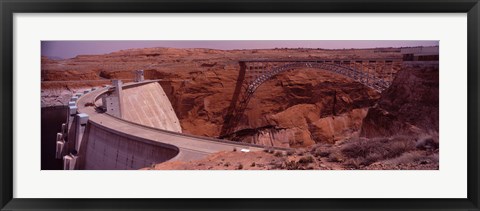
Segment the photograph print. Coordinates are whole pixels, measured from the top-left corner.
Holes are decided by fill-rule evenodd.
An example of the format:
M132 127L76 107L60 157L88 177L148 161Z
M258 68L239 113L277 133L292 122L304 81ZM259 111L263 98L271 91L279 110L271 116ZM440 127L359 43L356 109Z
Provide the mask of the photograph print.
M41 44L41 170L313 170L439 170L439 42L435 40L228 40L89 41L77 40L66 41L44 40Z

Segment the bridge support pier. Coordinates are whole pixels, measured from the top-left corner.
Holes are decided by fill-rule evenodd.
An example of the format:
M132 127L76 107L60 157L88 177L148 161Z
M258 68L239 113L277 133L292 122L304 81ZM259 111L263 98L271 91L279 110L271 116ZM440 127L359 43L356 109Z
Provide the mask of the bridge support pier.
M388 73L389 81L392 82L393 80L393 61L387 61L390 65L389 64L390 68L388 68L389 70L389 75Z
M140 82L144 81L144 70L139 70L135 71L135 82Z

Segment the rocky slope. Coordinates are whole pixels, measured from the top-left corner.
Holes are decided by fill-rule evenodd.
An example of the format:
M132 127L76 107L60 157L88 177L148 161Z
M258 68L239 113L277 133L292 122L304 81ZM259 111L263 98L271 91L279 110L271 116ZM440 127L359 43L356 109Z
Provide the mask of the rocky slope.
M186 162L166 162L144 168L144 170L382 170L386 169L393 170L439 170L438 139L433 136L413 137L405 136L393 136L395 137L370 139L360 138L354 138L341 141L334 144L321 143L300 149L295 149L284 151L268 149L258 152L244 152L236 151L215 153L203 159ZM430 147L425 147L427 142L430 142Z
M388 89L384 91L376 106L371 108L363 121L361 132L361 136L366 137L387 137L400 134L414 135L438 132L439 128L439 74L438 63L410 64L406 63L404 68L396 76L392 84Z

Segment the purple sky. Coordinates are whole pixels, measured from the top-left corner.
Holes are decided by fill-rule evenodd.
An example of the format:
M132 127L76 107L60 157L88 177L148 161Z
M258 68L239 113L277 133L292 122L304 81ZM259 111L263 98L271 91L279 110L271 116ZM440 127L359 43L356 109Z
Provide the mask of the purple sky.
M44 56L62 58L72 58L78 55L104 54L125 49L138 48L161 47L184 48L207 48L227 50L234 49L257 49L280 48L320 48L331 49L354 48L394 47L425 46L431 46L438 45L439 41L405 41L397 40L387 41L389 40L378 41L360 40L362 41L352 40L345 41L339 40L332 41L326 40L313 40L291 41L270 40L266 41L262 40L256 41L41 41L41 55Z

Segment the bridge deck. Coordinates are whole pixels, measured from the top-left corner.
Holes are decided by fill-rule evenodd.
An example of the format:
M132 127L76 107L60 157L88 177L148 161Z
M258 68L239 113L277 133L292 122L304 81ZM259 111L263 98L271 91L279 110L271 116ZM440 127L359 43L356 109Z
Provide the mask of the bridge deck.
M100 95L108 91L108 88L103 88L84 95L77 102L79 113L85 113L89 115L89 123L102 127L107 128L112 131L111 132L127 136L134 136L141 139L176 146L179 150L179 154L171 160L187 161L202 158L212 153L223 151L231 151L235 148L239 149L248 149L254 151L262 150L265 149L261 146L243 143L238 143L224 140L190 135L179 133L148 127L114 117L105 113L97 112L94 106L85 106L86 103L94 103Z

